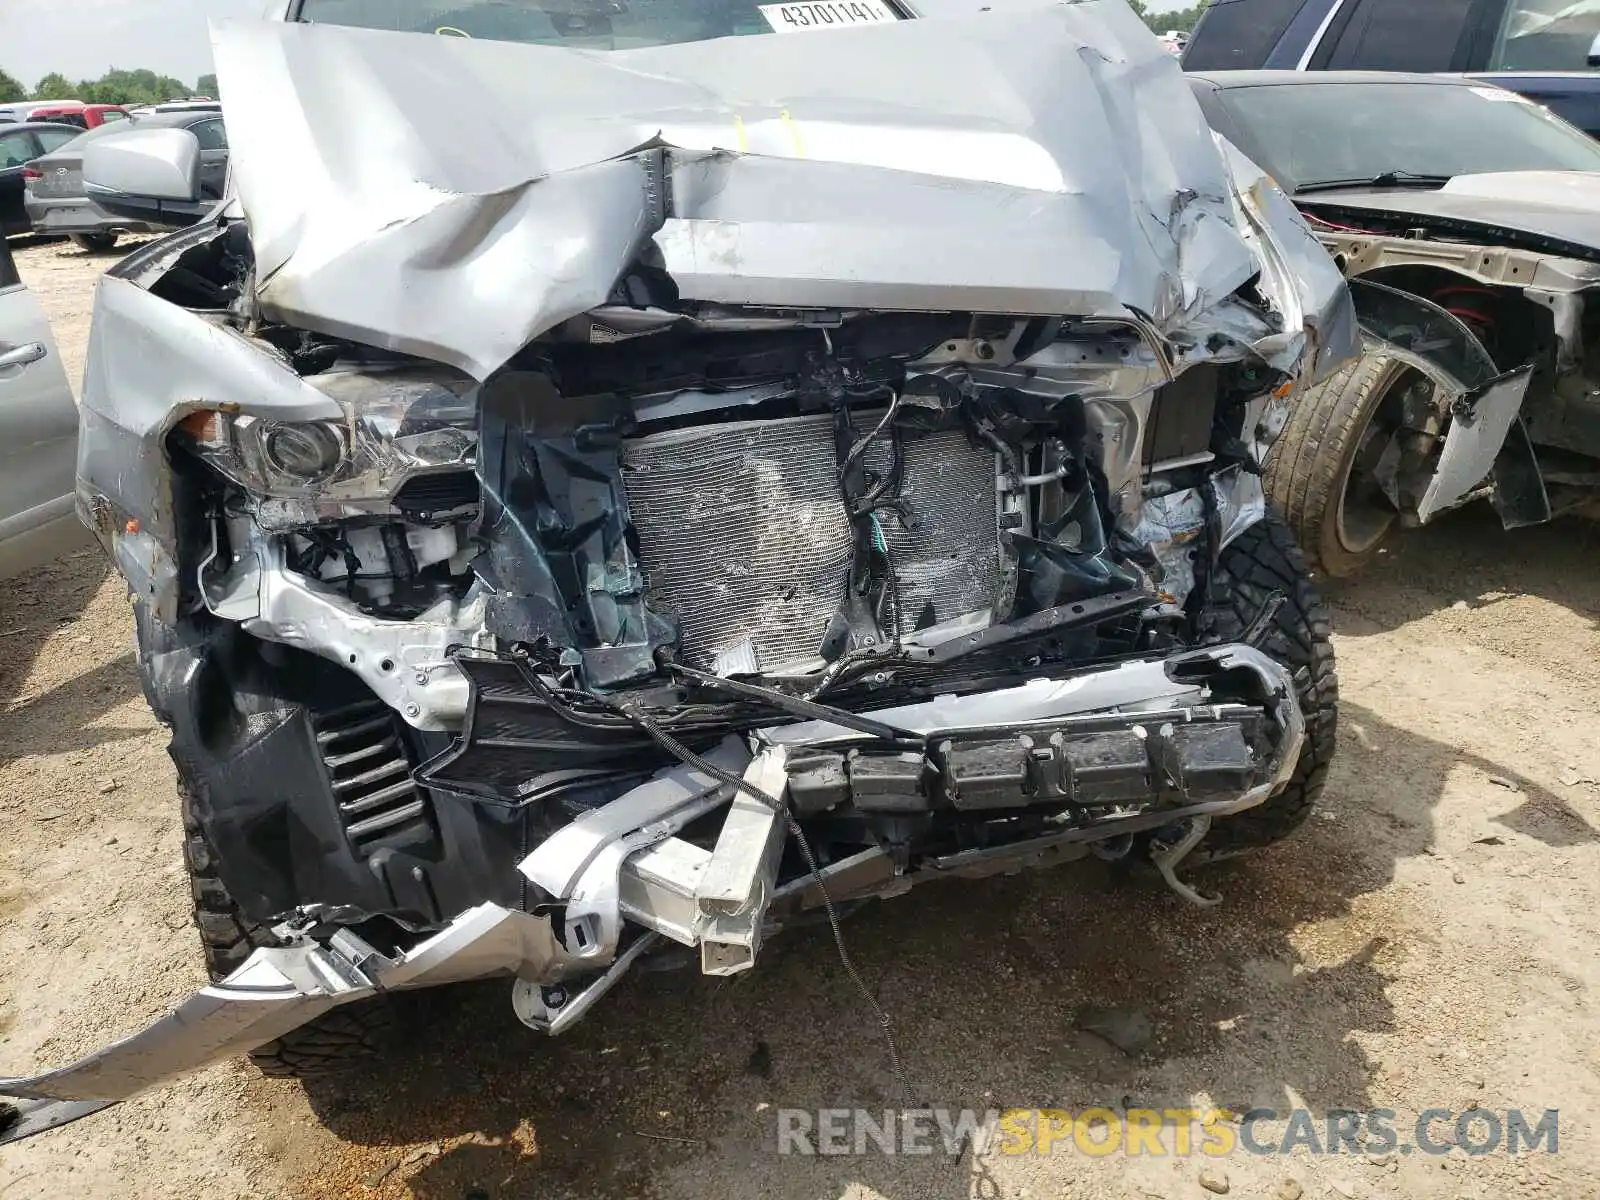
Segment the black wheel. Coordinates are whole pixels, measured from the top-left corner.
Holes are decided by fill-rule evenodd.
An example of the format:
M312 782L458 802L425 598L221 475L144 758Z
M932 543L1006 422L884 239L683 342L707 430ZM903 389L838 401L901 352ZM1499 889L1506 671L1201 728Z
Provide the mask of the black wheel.
M84 250L93 253L102 253L107 252L114 248L117 243L119 235L116 231L107 231L103 232L83 233L69 235L72 242Z
M1407 394L1413 389L1433 390L1430 381L1412 366L1387 353L1381 344L1368 343L1362 355L1299 398L1267 459L1264 483L1269 497L1286 518L1311 564L1330 578L1351 575L1372 560L1400 517L1394 479L1405 452L1403 419Z
M1262 805L1216 822L1201 849L1203 857L1219 858L1276 842L1296 831L1310 816L1322 791L1336 742L1338 689L1329 613L1310 580L1307 563L1284 520L1270 510L1266 518L1248 529L1224 549L1209 591L1211 599L1204 616L1211 635L1222 641L1236 640L1256 617L1273 591L1281 593L1285 599L1257 646L1291 671L1305 722L1305 740L1299 761L1287 786Z
M309 1078L337 1073L365 1064L387 1053L398 1036L395 1005L386 998L354 1002L335 1009L250 1053L251 1059L264 1074L277 1077ZM179 792L184 830L184 858L190 880L196 921L209 975L216 982L237 969L257 947L279 945L269 930L245 917L217 873L216 855L195 812L192 794L182 779L180 766Z

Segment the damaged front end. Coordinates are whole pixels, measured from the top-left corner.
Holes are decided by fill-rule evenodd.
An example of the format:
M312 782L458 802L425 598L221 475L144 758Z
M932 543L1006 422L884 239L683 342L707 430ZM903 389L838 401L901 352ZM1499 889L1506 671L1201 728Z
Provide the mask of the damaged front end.
M581 1016L637 958L666 942L696 948L708 974L747 970L768 934L808 909L898 893L923 880L1138 851L1192 899L1172 870L1214 822L1267 802L1301 765L1308 734L1294 669L1257 646L1286 596L1271 591L1245 621L1223 621L1226 552L1264 516L1259 464L1295 387L1349 352L1354 325L1339 275L1271 185L1237 189L1175 67L1124 6L1093 3L789 39L760 36L607 55L244 23L218 32L241 208L129 257L100 288L84 407L81 503L135 591L146 683L227 894L275 940L163 1023L58 1073L0 1085L0 1093L51 1100L112 1100L381 991L510 973L518 1017L555 1034ZM430 120L410 93L419 52L466 111L549 114L499 131L522 156L411 148L415 162L324 158L313 100L338 65L358 61L372 133ZM79 1112L47 1105L24 1114L30 1131ZM305 114L305 143L282 131L286 104ZM885 52L923 71L883 78ZM564 111L583 84L583 120Z

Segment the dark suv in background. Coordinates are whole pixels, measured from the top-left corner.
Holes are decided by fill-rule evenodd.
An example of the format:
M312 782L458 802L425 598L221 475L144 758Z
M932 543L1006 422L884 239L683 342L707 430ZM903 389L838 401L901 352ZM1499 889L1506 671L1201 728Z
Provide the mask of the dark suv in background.
M1573 4L1569 0L1213 0L1197 24L1181 61L1187 71L1254 69L1323 70L1358 69L1482 74L1486 79L1535 99L1593 136L1600 136L1600 71L1590 69L1599 64L1600 8Z

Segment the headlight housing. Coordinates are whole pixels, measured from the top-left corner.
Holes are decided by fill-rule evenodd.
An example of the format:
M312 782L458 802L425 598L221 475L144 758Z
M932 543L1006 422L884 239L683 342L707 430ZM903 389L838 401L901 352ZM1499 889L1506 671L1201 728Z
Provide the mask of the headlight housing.
M247 492L263 527L288 528L324 520L387 511L395 494L417 474L473 470L477 448L475 384L441 368L438 373L423 370L342 372L309 377L305 381L333 399L343 411L342 418L310 421L273 421L222 406L192 412L174 429L173 440Z

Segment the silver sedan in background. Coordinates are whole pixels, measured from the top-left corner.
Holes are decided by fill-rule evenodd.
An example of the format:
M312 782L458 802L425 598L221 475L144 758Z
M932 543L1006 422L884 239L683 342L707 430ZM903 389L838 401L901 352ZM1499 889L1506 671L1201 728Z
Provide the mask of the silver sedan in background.
M9 578L44 563L89 540L74 511L74 483L78 414L68 382L44 313L22 284L4 238L0 236L0 579Z
M228 153L226 132L220 111L213 107L151 113L129 121L88 130L52 153L31 162L25 176L24 204L34 233L67 235L82 248L99 252L113 248L120 233L155 232L159 226L109 214L85 194L81 167L83 146L97 139L122 135L132 130L164 127L189 129L196 136L201 146L200 180L202 196L220 199L226 180Z

